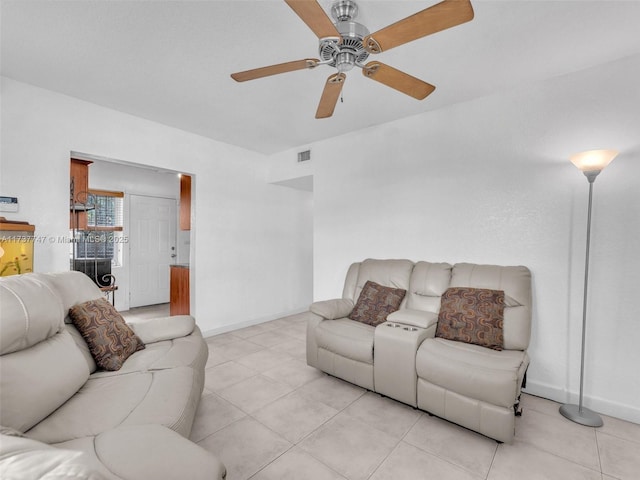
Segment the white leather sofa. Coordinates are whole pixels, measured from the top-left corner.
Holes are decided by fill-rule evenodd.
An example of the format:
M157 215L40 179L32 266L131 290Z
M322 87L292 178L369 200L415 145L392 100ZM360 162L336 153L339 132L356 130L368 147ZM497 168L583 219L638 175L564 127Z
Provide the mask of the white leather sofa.
M515 420L521 391L529 361L527 353L531 326L531 275L527 267L439 263L368 259L351 265L347 273L342 298L317 302L311 304L307 330L307 363L311 366L365 388L395 399L456 423L502 442L510 442L514 436ZM451 286L504 291L503 349L499 351L477 345L435 337L442 296ZM367 280L389 287L407 290L399 309L390 314L385 322L375 327L349 319L351 313Z
M0 398L0 477L6 479L46 478L127 479L221 479L225 477L225 466L214 456L188 439L203 387L208 348L192 317L185 316L155 319L130 325L146 346L128 358L118 371L98 371L87 345L78 331L68 320L67 313L72 306L102 297L102 293L88 277L78 271L56 274L31 273L0 279Z

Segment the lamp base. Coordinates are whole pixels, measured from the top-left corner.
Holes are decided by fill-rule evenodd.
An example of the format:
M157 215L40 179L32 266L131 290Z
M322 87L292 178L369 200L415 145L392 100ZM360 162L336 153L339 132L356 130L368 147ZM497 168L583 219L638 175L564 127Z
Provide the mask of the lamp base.
M587 408L583 407L581 408L577 405L565 404L560 407L559 412L566 418L572 421L586 426L599 427L603 425L603 421L600 415Z

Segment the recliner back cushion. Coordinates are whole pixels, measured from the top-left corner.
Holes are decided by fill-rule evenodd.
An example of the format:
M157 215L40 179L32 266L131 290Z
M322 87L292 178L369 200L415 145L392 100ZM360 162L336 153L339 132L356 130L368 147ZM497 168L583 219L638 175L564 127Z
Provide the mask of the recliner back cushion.
M77 392L89 377L88 367L70 334L64 329L62 305L55 293L40 274L33 273L3 278L0 282L0 391L0 424L25 432L50 414Z
M383 286L401 289L408 290L411 273L414 265L410 260L398 259L379 260L377 259L366 259L359 265L356 286L352 300L356 302L366 282L371 281ZM401 306L401 309L406 303L406 296Z
M355 294L357 286L358 276L360 266L362 262L358 262L352 264L349 268L346 276L344 285L342 298L351 300L354 304L358 298Z
M445 263L433 263L421 261L416 263L413 269L410 280L410 287L407 293L407 308L417 310L427 311L438 313L440 309L441 297L450 285L452 265Z
M526 350L530 342L532 293L531 286L531 274L528 268L521 266L508 266L480 265L464 263L453 265L450 287L469 287L504 291L505 299L503 332L504 336L504 349L517 350Z

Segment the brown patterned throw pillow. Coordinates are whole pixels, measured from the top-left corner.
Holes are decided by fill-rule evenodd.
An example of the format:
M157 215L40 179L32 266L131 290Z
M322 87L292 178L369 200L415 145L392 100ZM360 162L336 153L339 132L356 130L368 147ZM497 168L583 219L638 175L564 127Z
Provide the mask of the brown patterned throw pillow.
M399 309L400 305L406 294L406 290L388 287L383 286L371 281L367 281L364 286L361 292L354 308L349 318L356 321L370 325L375 326L385 322L388 315L393 312Z
M435 336L451 340L474 344L497 350L503 350L503 324L504 318L505 296L503 291L498 290L458 287L448 288L441 298L441 304Z
M144 344L128 325L114 307L104 297L73 306L69 312L70 318L88 345L91 353L98 367L102 369L112 371L119 370L130 355L137 351L145 348Z

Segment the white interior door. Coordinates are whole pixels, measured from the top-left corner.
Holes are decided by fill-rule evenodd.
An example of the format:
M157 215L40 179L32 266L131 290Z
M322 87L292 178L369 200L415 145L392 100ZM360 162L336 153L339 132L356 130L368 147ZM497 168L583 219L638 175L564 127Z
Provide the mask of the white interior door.
M129 238L130 258L130 308L169 302L170 289L170 271L169 266L174 260L176 240L176 199L134 195L130 195L130 234Z

